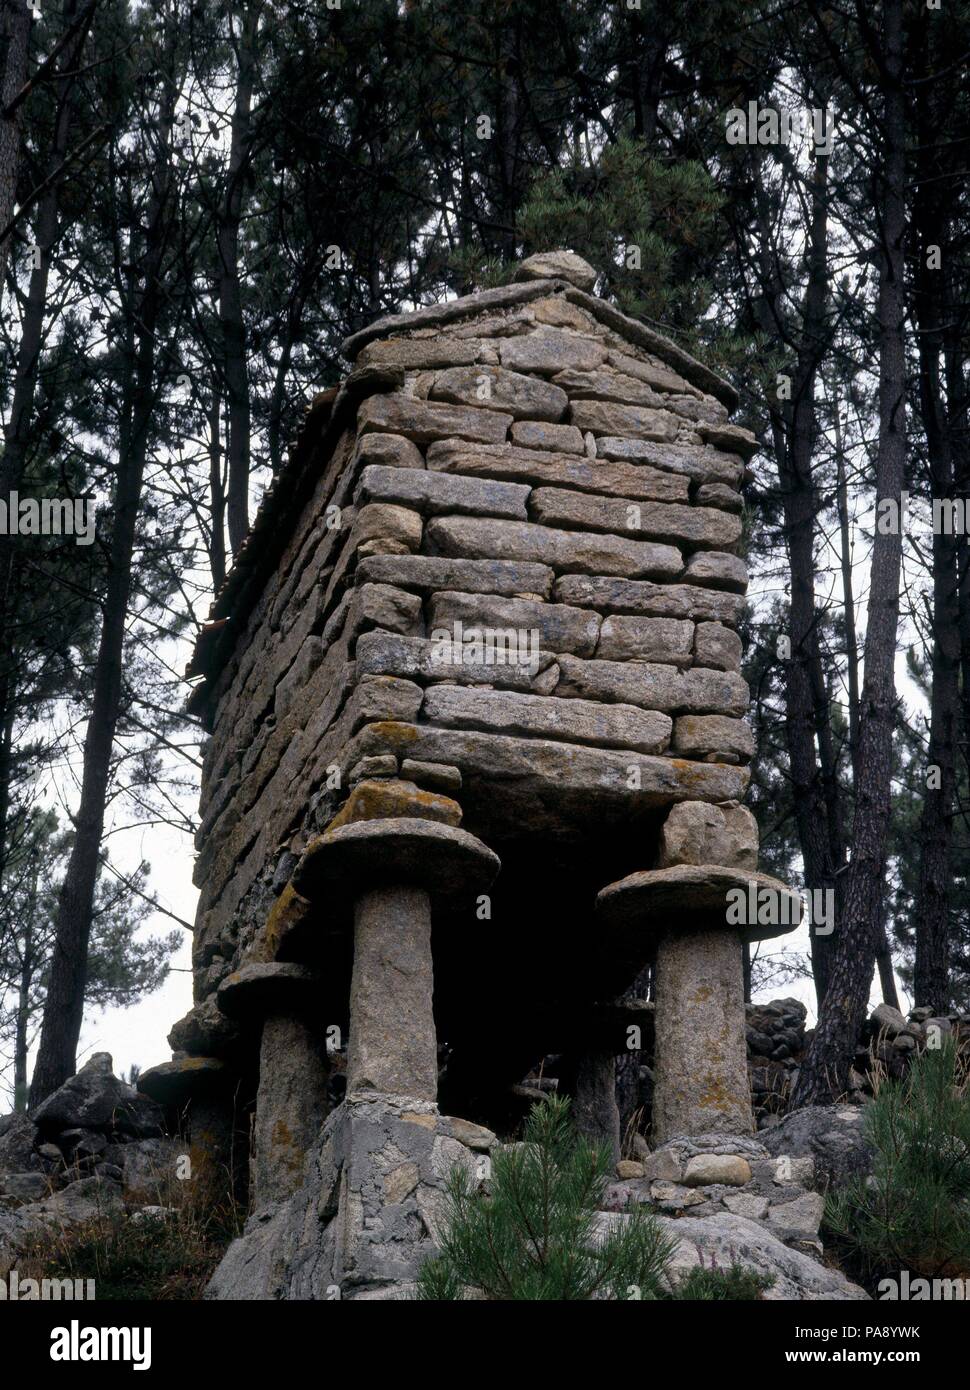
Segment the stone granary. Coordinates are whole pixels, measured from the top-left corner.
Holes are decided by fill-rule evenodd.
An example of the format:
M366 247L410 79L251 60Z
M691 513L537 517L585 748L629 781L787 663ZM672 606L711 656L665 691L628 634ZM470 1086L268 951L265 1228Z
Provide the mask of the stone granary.
M728 925L725 894L752 881L781 898L788 890L758 874L754 818L742 806L752 749L737 627L745 600L740 488L755 439L728 421L734 389L670 341L593 294L597 274L573 253L555 252L522 262L513 284L375 322L346 342L347 380L314 399L285 471L273 482L195 649L191 706L207 725L196 877L195 1008L171 1033L176 1059L140 1084L189 1112L198 1087L208 1116L215 1094L256 1109L251 1181L256 1212L290 1198L309 1172L342 1172L327 1212L341 1231L367 1229L384 1254L367 1263L335 1235L326 1258L335 1285L373 1291L413 1274L413 1258L390 1259L387 1248L431 1233L430 1200L448 1154L472 1162L512 1085L547 1054L571 1057L582 1123L619 1147L611 1068L650 1010L625 995L653 961L656 1062L655 1135L752 1130L745 1057L741 938L777 934L788 926ZM423 1217L404 1237L401 1212Z

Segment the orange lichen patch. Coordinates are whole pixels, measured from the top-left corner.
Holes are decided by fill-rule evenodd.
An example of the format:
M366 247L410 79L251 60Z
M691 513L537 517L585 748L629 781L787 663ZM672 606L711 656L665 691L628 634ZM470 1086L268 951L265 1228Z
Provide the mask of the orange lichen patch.
M367 735L373 735L387 746L389 750L402 749L415 742L419 736L417 726L397 721L384 720L371 723L366 726Z
M281 1161L294 1173L301 1172L304 1164L306 1155L302 1147L284 1120L280 1118L275 1121L271 1131L271 1144L277 1159Z
M276 959L282 942L290 932L306 918L312 907L310 901L303 897L288 883L272 908L265 924L254 942L251 959L258 962L268 962Z
M709 1076L705 1081L704 1088L699 1097L699 1104L712 1109L721 1114L730 1114L736 1112L744 1106L744 1102L733 1089L728 1086L719 1078L715 1076Z
M212 1071L216 1069L213 1064L215 1059L205 1057L196 1056L182 1058L179 1063L180 1071L185 1072L199 1071L203 1070L208 1071Z
M377 819L405 817L432 821L458 827L462 814L460 805L452 799L440 794L420 789L411 781L382 779L361 782L352 790L346 802L327 827L328 832L354 822Z

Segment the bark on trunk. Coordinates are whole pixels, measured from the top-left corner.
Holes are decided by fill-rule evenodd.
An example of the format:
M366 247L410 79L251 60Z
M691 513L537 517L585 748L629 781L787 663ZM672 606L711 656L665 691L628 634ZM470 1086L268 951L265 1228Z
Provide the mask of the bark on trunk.
M920 830L920 860L915 942L914 992L916 1005L930 1005L936 1013L945 1014L950 1006L949 959L949 904L950 848L956 781L956 748L959 713L960 648L956 534L936 526L932 540L933 591L930 726ZM914 221L918 241L914 309L918 328L919 388L933 499L953 499L955 478L950 423L941 388L941 357L944 345L943 326L955 313L948 291L950 285L951 231L947 206L949 183L939 181L934 141L936 126L932 88L917 88L919 170ZM930 245L944 248L945 267L930 269L927 263Z
M820 1103L842 1093L866 1011L872 981L885 868L896 698L894 680L902 545L901 526L877 528L873 540L860 731L859 766L851 852L844 902L836 926L828 986L814 1034L794 1088L792 1107ZM904 35L902 0L887 0L883 10L881 85L883 90L882 167L876 171L876 204L881 230L878 329L880 374L879 397L879 443L876 474L877 518L880 502L889 499L900 509L906 456L905 423L906 410L904 241L906 228L905 159Z
M119 435L118 468L102 625L94 673L92 706L85 737L80 803L74 825L75 839L58 902L53 956L37 1061L29 1098L33 1109L74 1073L87 977L88 949L115 731L121 707L123 654L137 522L153 407L157 328L163 296L160 275L167 235L173 110L163 113L161 151L155 168L142 265L146 284L140 293L131 281L128 318L127 364ZM140 258L132 247L129 260L136 264Z
M243 193L251 156L251 111L256 67L255 49L261 5L248 5L237 42L237 87L232 121L227 191L220 213L217 240L220 273L219 312L223 352L223 376L225 392L228 479L227 496L227 517L230 549L235 554L248 533L248 515L251 431L246 330L243 311L239 242L244 200Z
M20 165L23 106L18 104L9 114L7 109L24 86L27 78L29 38L31 23L31 11L25 0L0 0L0 230L7 228L15 208ZM3 285L12 237L8 235L0 241L0 286Z

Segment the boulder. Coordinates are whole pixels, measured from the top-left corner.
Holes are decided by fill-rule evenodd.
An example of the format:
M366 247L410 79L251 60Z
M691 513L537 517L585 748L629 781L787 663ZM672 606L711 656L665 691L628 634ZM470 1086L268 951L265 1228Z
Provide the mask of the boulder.
M768 1218L770 1228L782 1241L802 1240L817 1241L825 1207L825 1198L816 1192L807 1192L791 1201L772 1206Z
M735 1262L774 1277L774 1283L763 1296L768 1301L796 1300L807 1301L865 1301L869 1297L862 1288L849 1282L842 1274L819 1263L808 1255L790 1248L762 1226L739 1215L725 1212L703 1217L658 1218L664 1231L679 1241L669 1267L674 1280L682 1277L695 1267L727 1269ZM601 1217L601 1228L624 1217Z
M814 1159L816 1179L824 1192L829 1186L841 1186L854 1177L870 1175L873 1164L873 1150L864 1133L864 1110L856 1106L833 1105L804 1108L793 1112L776 1125L759 1136L773 1156L789 1155L793 1158L810 1157Z
M682 1181L689 1187L696 1187L720 1184L737 1187L743 1186L752 1179L751 1167L746 1159L737 1155L697 1154L688 1160Z
M565 249L557 249L552 251L537 253L526 258L517 266L513 277L514 281L545 280L558 279L565 280L586 293L592 293L598 274L589 263L572 251Z
M110 1054L100 1053L91 1057L84 1067L37 1107L31 1117L44 1133L57 1133L68 1128L97 1129L111 1126L129 1110L133 1113L139 1108L133 1105L136 1095L135 1089L112 1074L112 1060Z
M118 1222L124 1217L120 1186L105 1177L93 1176L78 1180L42 1200L30 1203L10 1212L0 1211L0 1268L9 1264L10 1256L32 1241L47 1234L56 1234L72 1227L85 1226L95 1222Z
M41 1159L35 1151L39 1135L37 1125L25 1114L17 1113L1 1118L0 1123L0 1174L11 1172L17 1173L41 1169Z
M49 1193L50 1185L46 1174L40 1171L30 1171L21 1173L7 1173L0 1176L0 1207L16 1207L39 1201Z

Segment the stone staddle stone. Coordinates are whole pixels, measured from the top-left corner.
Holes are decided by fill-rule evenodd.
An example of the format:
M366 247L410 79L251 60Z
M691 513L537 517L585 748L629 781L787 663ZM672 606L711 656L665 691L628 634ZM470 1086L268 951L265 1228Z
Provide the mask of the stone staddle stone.
M705 927L729 931L735 940L753 942L780 936L797 928L801 918L801 903L797 892L771 876L751 870L711 865L679 865L668 868L637 872L603 889L597 897L597 909L610 928L611 936L640 941L647 961L652 943L668 932ZM755 905L773 904L776 921L735 925L728 921L729 892L741 889L747 902L754 896Z
M317 1136L327 1115L327 1063L318 1026L311 1021L313 1002L321 990L317 974L296 964L255 962L228 976L218 991L219 1007L230 1017L262 1025L252 1173L254 1211L287 1197L300 1186L307 1153Z
M318 1135L328 1113L326 1082L327 1075L326 1054L318 1029L302 1016L277 1014L266 1017L261 1034L259 1085L257 1095L252 1175L254 1211L290 1196L301 1184L307 1154Z
M268 1015L309 1010L320 988L319 976L308 968L292 963L258 961L248 963L226 977L219 987L217 997L219 1007L228 1017L241 1022L261 1024Z
M644 961L655 951L655 1080L652 1135L660 1143L676 1136L709 1132L748 1133L754 1131L747 1068L741 941L775 936L794 929L801 917L798 895L777 880L756 872L716 866L683 865L665 869L635 873L603 890L596 901L600 915L631 957L636 942ZM738 926L728 921L729 891L742 888L748 902L752 884L761 897L770 893L778 911L773 915L790 921Z
M361 890L378 885L410 884L424 888L431 896L451 898L480 891L491 883L501 866L498 857L473 835L454 827L409 816L354 822L326 832L308 846L293 877L295 889L311 899L318 895L355 897Z
M576 1067L572 1101L572 1117L578 1132L593 1141L607 1146L614 1164L619 1160L621 1150L620 1117L616 1097L615 1055L594 1049L587 1052L579 1059Z
M742 955L737 935L729 931L677 931L663 936L658 946L655 970L655 1044L653 1122L653 1138L658 1144L676 1136L714 1132L746 1134L754 1131L747 1067Z
M500 867L498 857L472 835L446 825L409 818L352 823L326 833L308 849L296 874L297 886L306 894L333 891L354 896L354 960L351 986L347 1092L373 1091L435 1101L437 1094L437 1045L432 1003L431 897L469 894L489 885Z
M374 889L359 896L355 907L354 958L351 988L347 1078L348 1093L373 1091L435 1101L437 1094L437 1048L433 1012L433 973L430 899L424 888L402 885Z
M234 1115L231 1073L219 1059L204 1057L181 1057L152 1068L139 1076L139 1089L162 1105L177 1108L180 1114L187 1116L191 1143L190 1154L193 1176L220 1191L235 1179Z

